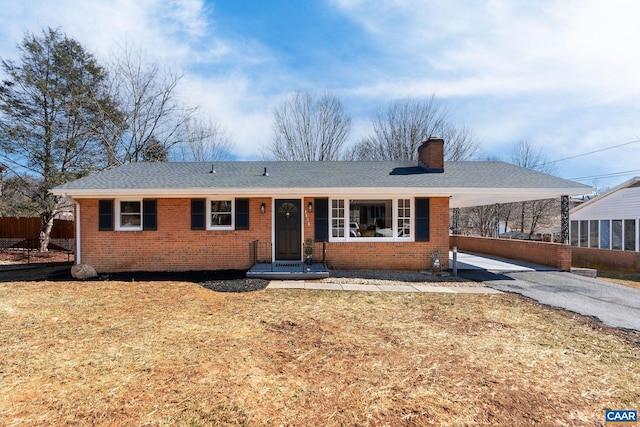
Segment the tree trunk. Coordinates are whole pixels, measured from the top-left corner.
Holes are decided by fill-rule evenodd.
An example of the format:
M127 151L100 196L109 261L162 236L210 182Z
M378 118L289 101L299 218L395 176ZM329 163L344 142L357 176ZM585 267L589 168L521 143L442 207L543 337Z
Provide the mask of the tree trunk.
M48 252L48 246L50 242L50 234L53 227L54 222L55 212L46 212L41 215L41 228L39 236L40 240L40 252Z

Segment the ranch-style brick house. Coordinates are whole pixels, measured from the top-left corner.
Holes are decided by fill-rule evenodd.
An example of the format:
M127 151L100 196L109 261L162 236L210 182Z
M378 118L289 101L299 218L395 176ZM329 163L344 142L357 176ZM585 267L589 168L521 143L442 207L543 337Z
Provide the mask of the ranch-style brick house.
M272 262L299 263L305 261L305 245L313 241L315 259L322 257L332 269L395 269L418 270L428 267L431 254L437 250L446 255L449 249L449 208L547 198L588 193L591 187L502 162L444 162L444 140L431 138L419 147L419 162L403 161L328 162L266 161L200 163L135 163L103 171L54 188L51 193L74 199L76 226L76 263L89 263L99 272L249 269L262 257ZM443 267L447 268L448 259L443 256Z

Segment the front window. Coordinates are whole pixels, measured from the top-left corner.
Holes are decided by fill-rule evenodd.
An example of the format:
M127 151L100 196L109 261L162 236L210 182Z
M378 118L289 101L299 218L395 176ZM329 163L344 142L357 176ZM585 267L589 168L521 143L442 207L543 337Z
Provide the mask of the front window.
M211 228L232 228L233 224L232 220L233 216L232 208L233 204L231 200L210 200L209 207L209 217L210 221L209 226Z
M411 237L411 206L410 199L398 199L397 220L397 237Z
M142 230L142 201L120 201L119 203L118 228L125 230Z
M344 213L345 212L344 205L344 200L332 200L332 222L331 220L332 227L332 231L331 236L335 238L345 238L344 226L345 222Z
M393 237L392 204L392 200L349 200L349 214L350 228L358 227L359 231L358 235L354 235L350 234L351 237Z
M387 240L408 239L412 238L412 208L410 199L352 199L347 200L336 199L332 201L331 218L331 239L358 240L377 238Z

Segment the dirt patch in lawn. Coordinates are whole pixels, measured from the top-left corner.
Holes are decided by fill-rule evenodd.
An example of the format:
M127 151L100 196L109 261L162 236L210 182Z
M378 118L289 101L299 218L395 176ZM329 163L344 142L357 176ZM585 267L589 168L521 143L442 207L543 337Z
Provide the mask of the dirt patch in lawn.
M199 425L442 425L446 426L603 425L605 408L640 408L640 335L612 329L577 315L552 309L513 295L412 294L277 290L237 293L214 292L195 283L98 281L94 282L0 282L0 425L134 425L138 426Z

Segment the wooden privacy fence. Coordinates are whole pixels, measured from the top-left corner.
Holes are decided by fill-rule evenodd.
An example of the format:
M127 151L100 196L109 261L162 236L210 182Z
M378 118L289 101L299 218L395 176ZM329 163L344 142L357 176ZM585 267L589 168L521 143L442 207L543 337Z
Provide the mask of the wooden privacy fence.
M40 245L40 232L41 222L39 217L24 217L20 218L10 217L0 217L0 250L27 250L27 260L31 251L39 249ZM74 252L74 225L73 221L63 220L54 220L54 224L50 236L49 250L62 251L68 253Z
M0 217L0 238L25 239L39 239L41 225L41 221L39 217ZM65 220L54 220L54 224L50 236L53 239L74 239L74 225L73 221Z

